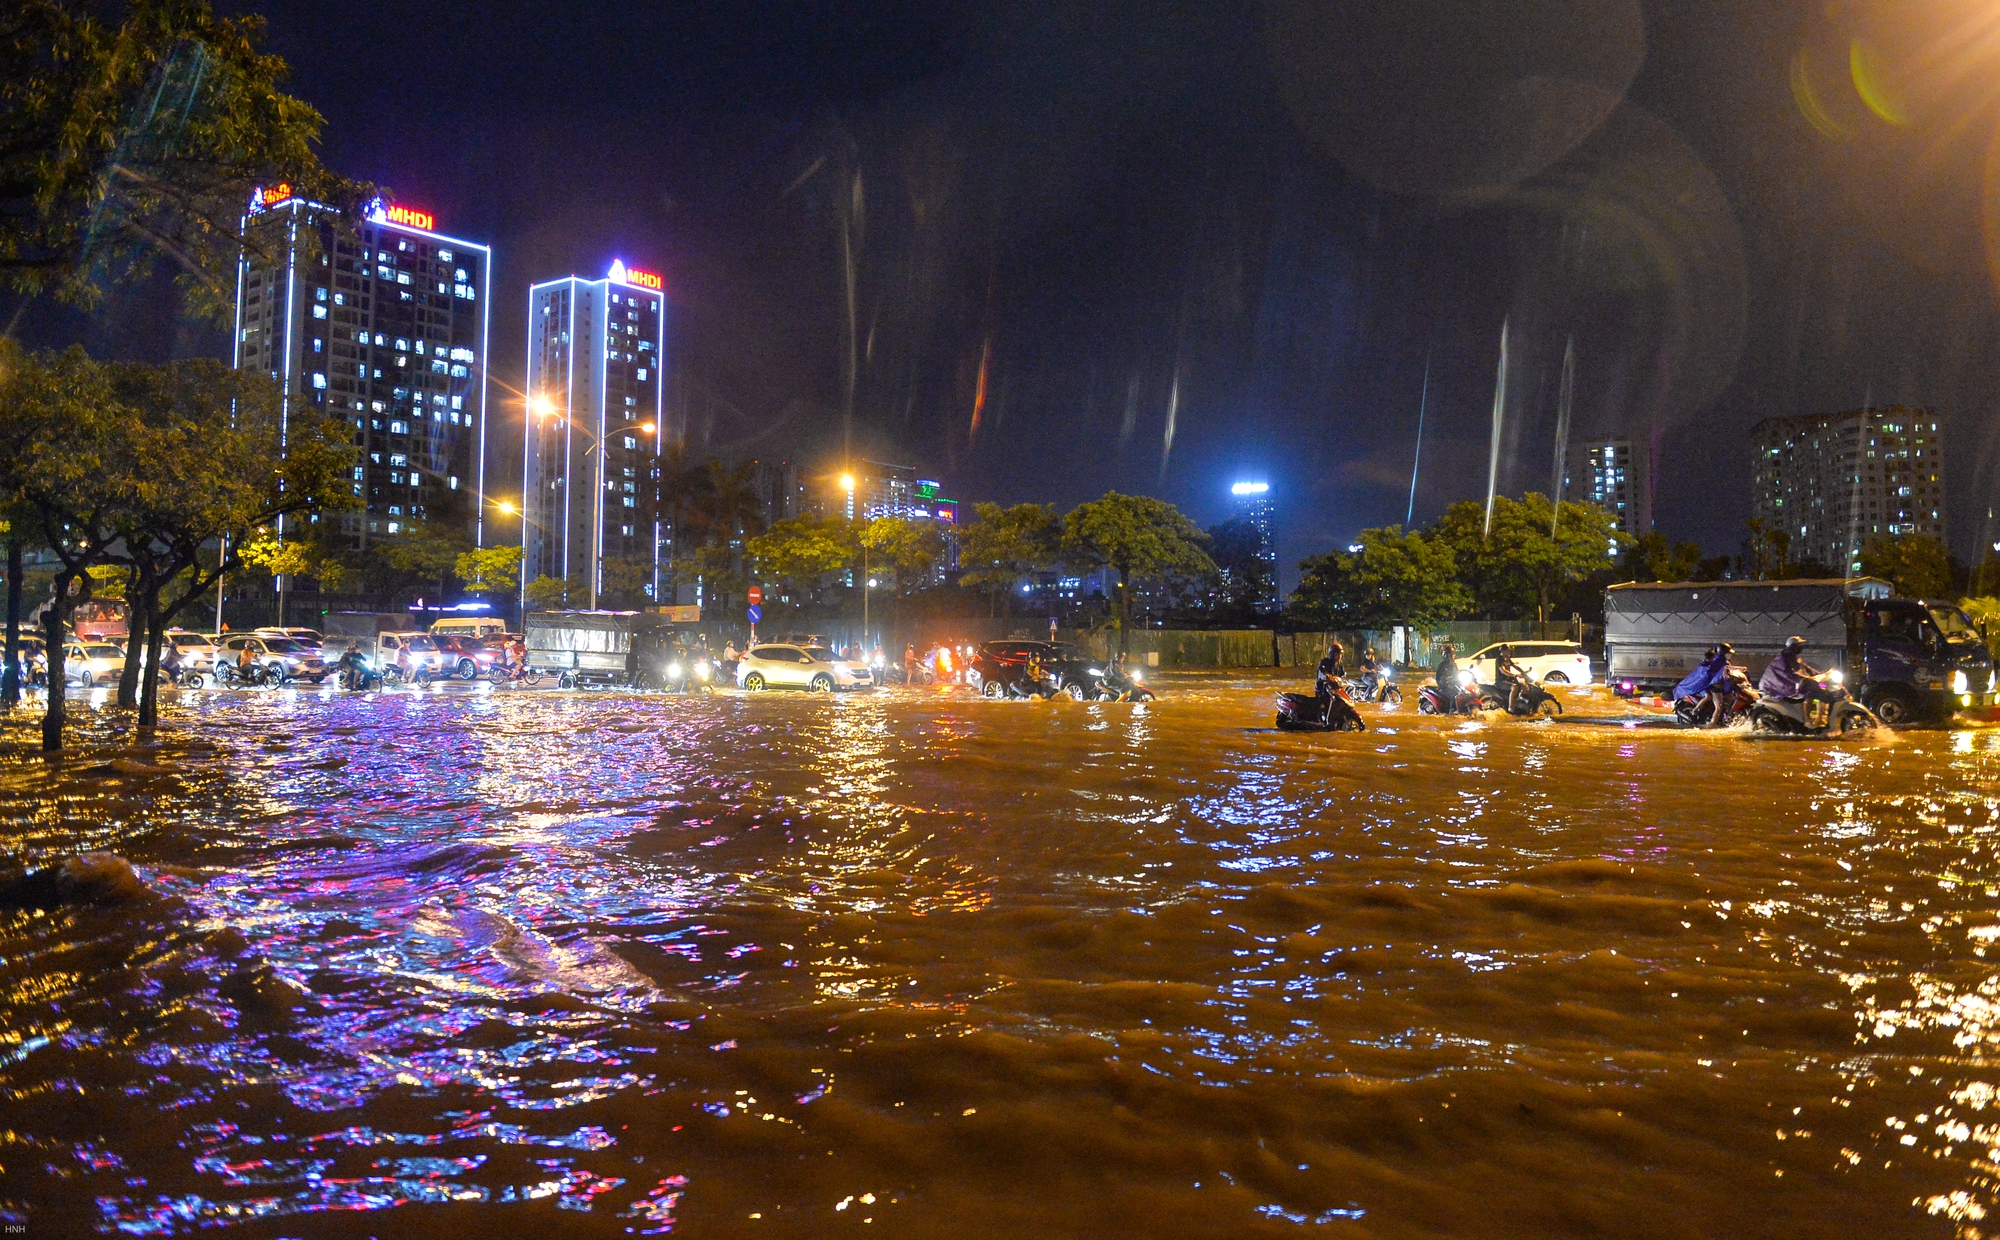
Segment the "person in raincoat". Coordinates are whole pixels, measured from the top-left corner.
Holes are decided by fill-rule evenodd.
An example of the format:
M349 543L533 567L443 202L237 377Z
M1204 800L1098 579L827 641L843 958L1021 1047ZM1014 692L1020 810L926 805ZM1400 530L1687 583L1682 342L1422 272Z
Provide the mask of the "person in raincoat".
M1795 635L1789 638L1780 654L1771 660L1762 674L1757 687L1760 694L1781 698L1806 698L1823 692L1817 679L1823 674L1803 660L1804 638Z
M1723 648L1711 647L1705 653L1703 660L1678 683L1673 690L1672 698L1675 702L1685 698L1697 698L1706 696L1718 680L1727 680L1727 654Z

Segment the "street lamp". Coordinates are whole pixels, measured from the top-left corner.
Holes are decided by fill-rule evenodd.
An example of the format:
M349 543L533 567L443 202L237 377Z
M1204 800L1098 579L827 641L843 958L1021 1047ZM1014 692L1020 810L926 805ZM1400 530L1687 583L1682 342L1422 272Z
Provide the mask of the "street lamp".
M863 557L863 637L862 646L865 661L869 628L869 592L874 582L868 577L868 548L865 539L862 543ZM854 497L856 482L854 475L850 472L842 472L839 481L848 498L847 514L851 521L855 516Z

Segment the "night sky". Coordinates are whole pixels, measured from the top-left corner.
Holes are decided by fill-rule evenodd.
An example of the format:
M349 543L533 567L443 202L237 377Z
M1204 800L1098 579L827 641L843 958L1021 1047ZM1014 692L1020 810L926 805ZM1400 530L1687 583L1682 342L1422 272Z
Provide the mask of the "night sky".
M1111 487L1166 496L1206 523L1224 517L1232 478L1268 477L1280 498L1284 564L1405 516L1420 395L1430 375L1416 521L1484 492L1501 323L1512 343L1499 484L1507 492L1549 488L1559 362L1570 337L1577 347L1576 429L1630 434L1658 454L1658 528L1734 552L1749 508L1745 431L1757 418L1900 402L1934 406L1947 423L1951 540L1963 556L2000 533L1987 518L1995 471L1994 286L1980 231L2000 80L2000 9L1987 0L1419 2L831 3L480 5L263 0L272 47L294 65L293 91L324 111L327 162L436 214L439 230L495 245L494 409L502 443L516 435L527 283L573 272L598 277L615 256L667 276L672 406L695 451L833 467L844 451L915 464L962 499L1082 501ZM143 313L115 305L90 339L106 351L219 351L222 340L140 329ZM847 252L853 254L855 383L847 419Z

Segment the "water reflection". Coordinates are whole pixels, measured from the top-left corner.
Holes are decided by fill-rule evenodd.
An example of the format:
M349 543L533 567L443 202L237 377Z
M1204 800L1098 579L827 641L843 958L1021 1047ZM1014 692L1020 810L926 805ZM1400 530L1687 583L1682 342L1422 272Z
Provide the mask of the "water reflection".
M21 753L0 774L0 805L22 856L112 850L137 862L143 887L106 882L101 902L0 913L0 1209L54 1233L169 1234L240 1223L258 1234L504 1233L571 1219L589 1233L817 1234L851 1223L926 1235L1139 1233L1245 1235L1354 1224L1393 1234L1486 1235L1503 1216L1522 1235L1814 1234L1975 1234L1993 1203L2000 1158L2000 1078L1986 1065L2000 1025L1998 732L1910 733L1887 745L1755 745L1736 738L1391 716L1365 736L1291 736L1265 731L1268 685L1209 683L1146 707L982 702L934 694L672 700L574 695L199 695L176 710L173 742L138 756L103 746L47 773Z

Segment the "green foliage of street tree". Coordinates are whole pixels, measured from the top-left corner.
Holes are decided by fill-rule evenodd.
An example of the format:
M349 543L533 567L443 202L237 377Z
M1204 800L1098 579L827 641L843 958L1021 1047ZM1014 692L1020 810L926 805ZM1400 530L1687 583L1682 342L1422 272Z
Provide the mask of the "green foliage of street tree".
M1116 615L1122 649L1129 649L1129 593L1134 579L1214 573L1217 568L1204 549L1209 536L1170 503L1152 497L1123 495L1114 491L1071 510L1064 518L1063 550L1072 562L1113 569L1117 575Z
M1423 628L1462 615L1472 604L1472 593L1457 580L1458 567L1451 549L1441 540L1392 526L1361 531L1358 551L1337 550L1301 561L1301 582L1292 595L1292 616L1298 624L1331 629L1364 629L1402 620Z
M1626 555L1626 570L1633 581L1678 582L1704 579L1699 575L1704 569L1704 560L1698 543L1687 541L1676 544L1660 533L1650 532L1635 537Z
M177 270L197 309L218 318L228 310L238 253L238 222L253 186L285 183L312 199L352 211L369 189L326 171L315 152L323 119L313 108L280 90L289 70L281 59L260 50L262 19L218 17L204 0L133 0L111 5L78 0L14 0L0 19L0 274L19 292L48 293L81 305L96 299L100 274L119 281L141 275L161 259Z
M844 519L807 516L776 522L768 531L749 540L746 549L750 562L760 580L786 579L807 595L817 594L829 576L856 566L860 551L856 530Z
M544 611L561 609L566 606L571 584L560 578L542 573L528 583L524 590L525 607L531 611Z
M518 546L495 546L461 552L454 561L453 572L469 592L480 594L509 594L518 586L522 559L522 548Z
M1495 496L1490 532L1482 504L1464 500L1449 507L1426 536L1450 551L1457 565L1460 580L1472 589L1474 609L1489 615L1531 614L1546 619L1552 598L1567 586L1615 566L1619 554L1633 541L1616 528L1614 516L1594 504L1562 501L1559 514L1548 498L1532 491L1517 501L1505 496Z
M1952 591L1953 569L1949 551L1939 539L1928 535L1883 535L1869 538L1864 543L1859 556L1862 575L1882 578L1892 583L1899 595L1912 598L1936 598L1949 596Z
M905 596L917 584L932 577L945 550L945 537L934 521L891 515L870 519L861 526L857 539L865 552L865 565L871 575L892 574L897 596Z
M80 350L33 355L0 341L0 502L34 522L59 561L44 622L52 690L42 728L45 749L60 749L64 723L62 634L76 607L95 592L94 569L123 569L134 653L157 668L163 629L182 609L244 563L241 551L276 521L353 503L343 478L352 463L351 432L343 422L294 416L281 455L278 391L270 377L199 359L157 366L95 363ZM157 716L156 677L146 677L138 700L141 727L152 728ZM228 551L205 558L203 547L217 542Z
M959 585L988 593L990 614L1003 608L1011 617L1014 586L1024 578L1053 566L1060 556L1063 524L1053 505L1026 503L1005 507L991 502L974 505L977 520L961 529Z

